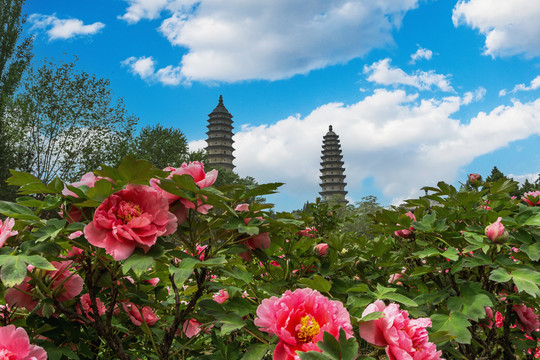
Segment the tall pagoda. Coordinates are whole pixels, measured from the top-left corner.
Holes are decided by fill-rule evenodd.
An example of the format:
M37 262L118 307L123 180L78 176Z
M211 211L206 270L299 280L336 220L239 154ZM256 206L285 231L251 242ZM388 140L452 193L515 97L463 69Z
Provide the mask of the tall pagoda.
M339 138L339 136L334 132L330 124L329 130L323 138L321 170L321 181L320 185L322 189L320 193L323 201L327 201L331 199L340 202L346 203L345 195L348 193L345 190L346 183L344 182L345 178L344 171L344 163L342 160L341 148Z
M233 135L232 116L224 106L222 97L220 94L218 106L207 116L209 116L206 135L208 135L206 151L208 164L211 168L222 168L233 171L234 167L233 161L235 158L233 155L234 147L233 149L234 140L232 139Z

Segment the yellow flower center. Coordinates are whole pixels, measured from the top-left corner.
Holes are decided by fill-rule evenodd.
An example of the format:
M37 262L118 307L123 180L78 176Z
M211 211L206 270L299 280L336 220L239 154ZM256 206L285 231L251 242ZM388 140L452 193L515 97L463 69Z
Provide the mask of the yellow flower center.
M300 323L300 327L297 333L297 338L300 342L305 343L312 342L314 337L319 333L320 327L318 323L312 315L308 315L301 318Z
M132 219L140 216L142 212L140 206L131 202L121 202L119 205L117 215L116 213L117 218L118 218L124 221L124 223L128 223Z

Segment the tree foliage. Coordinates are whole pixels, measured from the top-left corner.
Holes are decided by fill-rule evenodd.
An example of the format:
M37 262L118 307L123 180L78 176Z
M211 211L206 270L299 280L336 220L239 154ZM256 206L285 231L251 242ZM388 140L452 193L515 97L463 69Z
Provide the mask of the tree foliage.
M188 157L188 151L187 140L184 134L180 130L172 128L165 128L159 124L153 126L149 125L143 128L135 140L135 157L149 161L157 167L162 169L168 166L177 167L181 165Z
M16 106L12 107L8 116L12 134L10 147L19 149L29 156L26 170L30 171L45 182L49 182L56 176L70 180L76 179L82 174L102 164L115 165L130 149L137 118L127 112L122 99L115 100L112 93L109 80L98 78L83 71L76 70L76 59L71 62L54 62L46 61L39 67L31 69L25 80L24 88L17 98Z
M27 18L22 14L22 10L25 0L0 0L0 199L12 198L14 194L13 188L7 187L5 180L9 177L9 173L8 169L18 162L8 144L7 125L4 115L6 107L11 103L13 95L19 86L21 78L30 62L32 57L33 37L28 37L21 40L22 27Z

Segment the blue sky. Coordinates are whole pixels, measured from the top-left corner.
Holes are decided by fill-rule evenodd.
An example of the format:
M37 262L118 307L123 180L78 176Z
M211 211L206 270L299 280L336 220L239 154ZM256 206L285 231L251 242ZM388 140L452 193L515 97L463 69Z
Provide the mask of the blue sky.
M241 176L252 176L260 182L286 182L280 194L268 198L281 210L293 210L318 197L322 138L332 124L341 141L346 170L348 198L354 202L367 195L376 195L384 206L419 194L419 188L442 180L456 185L472 172L488 175L494 165L517 180L535 179L540 171L540 14L540 2L527 0L321 0L301 1L283 0L92 0L27 0L25 11L29 16L25 31L36 36L34 44L35 60L50 58L71 60L76 54L80 69L109 79L116 95L124 98L128 110L139 117L139 127L154 123L183 130L194 149L204 145L207 120L220 95L234 118L236 169Z

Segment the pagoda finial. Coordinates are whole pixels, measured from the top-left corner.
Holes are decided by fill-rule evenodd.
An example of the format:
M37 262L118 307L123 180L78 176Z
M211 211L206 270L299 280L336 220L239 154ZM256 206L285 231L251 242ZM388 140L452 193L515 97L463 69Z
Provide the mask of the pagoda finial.
M329 125L329 131L332 131L333 130L332 125Z
M221 94L220 93L219 100L219 104L223 105L223 99Z

